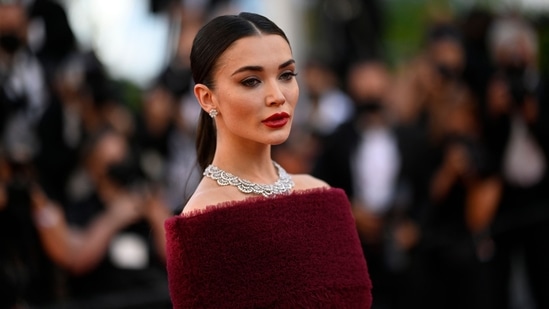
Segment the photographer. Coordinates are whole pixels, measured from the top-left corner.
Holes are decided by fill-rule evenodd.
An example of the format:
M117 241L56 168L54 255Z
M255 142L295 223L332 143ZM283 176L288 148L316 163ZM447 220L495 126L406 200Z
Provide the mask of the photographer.
M79 181L72 182L80 189L80 198L69 204L65 215L60 206L54 204L40 191L34 192L33 196L35 219L43 243L52 259L69 272L68 276L69 300L68 304L76 308L84 304L102 308L145 308L140 306L169 306L169 301L165 277L164 256L165 249L163 221L172 214L155 192L149 190L139 182L140 177L131 160L127 142L123 136L107 128L91 138L84 150L83 170Z
M16 139L21 137L25 133L30 132L47 106L48 102L48 93L42 67L36 56L31 51L28 45L29 18L25 8L21 1L1 1L0 6L0 134L5 135L0 137L7 138L12 136Z
M495 289L496 308L508 308L511 301L506 295L514 295L508 291L510 279L521 256L524 260L524 268L531 291L526 292L531 295L536 307L543 308L549 307L549 297L546 292L549 288L549 246L546 240L549 235L549 210L546 206L549 202L549 175L548 171L549 157L549 124L547 100L547 87L538 70L538 44L537 35L533 27L524 20L516 17L505 17L495 21L490 33L490 46L496 71L489 82L486 97L485 124L484 129L492 157L499 167L499 172L504 183L503 194L493 231L496 248L496 255L494 261Z
M21 308L29 306L42 306L57 303L63 296L63 287L60 280L60 270L50 258L41 243L37 230L33 223L31 193L34 184L33 166L29 160L17 155L11 151L0 146L0 291L0 308Z
M420 294L423 301L422 308L489 308L488 298L490 294L487 263L493 255L493 247L489 232L501 193L501 184L495 173L495 169L487 157L487 152L481 140L476 103L465 88L460 91L455 93L440 111L445 122L440 122L439 131L440 140L433 146L432 174L429 189L430 197L428 206L425 210L423 224L423 236L420 250L421 258Z

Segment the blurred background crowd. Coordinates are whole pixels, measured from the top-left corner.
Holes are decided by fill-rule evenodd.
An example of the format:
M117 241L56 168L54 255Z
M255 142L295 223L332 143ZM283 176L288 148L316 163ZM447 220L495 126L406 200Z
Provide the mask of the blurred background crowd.
M194 100L189 65L190 46L198 27L215 15L246 10L261 13L277 22L288 34L297 60L301 95L289 140L273 148L273 158L292 173L310 173L348 192L374 286L374 308L549 308L549 7L543 0L528 11L520 5L528 1L468 1L282 0L278 1L182 0L126 0L108 1L0 0L0 308L170 308L164 261L164 220L181 209L201 177L195 160L194 136L199 107ZM146 25L121 22L136 19L115 14L130 8L143 8L141 15L151 17Z

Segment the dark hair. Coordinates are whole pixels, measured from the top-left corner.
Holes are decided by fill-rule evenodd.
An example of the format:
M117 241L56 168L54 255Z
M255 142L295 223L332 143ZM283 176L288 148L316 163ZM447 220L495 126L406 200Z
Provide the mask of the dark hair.
M191 68L193 79L196 84L203 84L212 89L215 87L213 77L216 67L218 59L229 46L239 39L259 34L272 34L282 36L289 44L289 41L284 32L274 23L266 17L253 13L243 12L238 15L227 15L219 16L213 19L200 29L194 39L190 57ZM197 159L201 168L204 169L212 162L216 146L216 134L212 118L202 109L199 119L196 142Z

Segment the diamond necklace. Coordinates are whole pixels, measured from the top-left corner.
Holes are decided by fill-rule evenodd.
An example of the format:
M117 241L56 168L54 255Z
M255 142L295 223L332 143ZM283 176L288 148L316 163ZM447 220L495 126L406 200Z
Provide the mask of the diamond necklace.
M240 178L217 167L211 164L205 169L203 175L217 181L218 185L223 186L227 186L229 185L237 187L240 191L246 194L260 194L266 197L273 195L287 193L294 187L294 183L291 177L280 165L273 161L273 163L277 170L279 178L274 184L259 184Z

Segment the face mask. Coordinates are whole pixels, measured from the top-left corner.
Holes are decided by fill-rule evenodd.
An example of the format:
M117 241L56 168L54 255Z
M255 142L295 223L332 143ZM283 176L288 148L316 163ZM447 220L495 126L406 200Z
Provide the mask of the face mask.
M513 79L521 79L524 77L526 70L526 65L524 62L520 61L518 62L506 64L502 66L502 70L506 77Z
M356 109L357 109L357 114L371 114L379 112L383 109L383 105L381 100L377 99L373 98L375 99L369 99L358 102Z
M518 105L522 104L527 96L535 94L535 87L529 87L526 78L527 74L526 70L526 63L523 61L516 61L513 63L509 63L500 67L506 82L510 93L514 103Z
M10 54L14 54L21 46L22 44L22 40L16 35L12 33L8 33L0 35L0 48Z
M436 64L436 67L437 71L440 75L442 77L447 80L454 80L459 78L460 74L459 70L448 65L444 64Z

